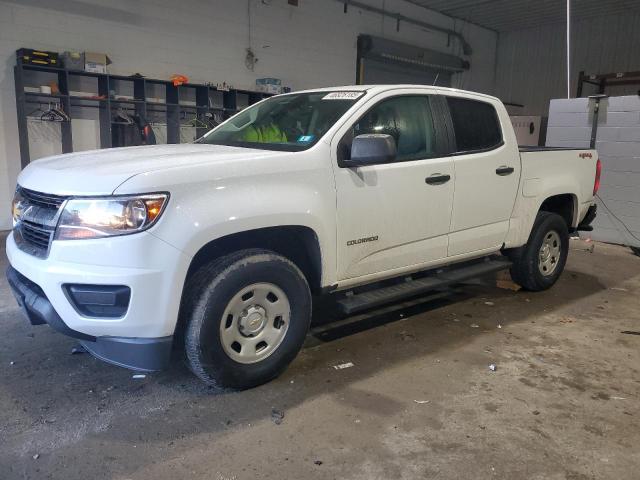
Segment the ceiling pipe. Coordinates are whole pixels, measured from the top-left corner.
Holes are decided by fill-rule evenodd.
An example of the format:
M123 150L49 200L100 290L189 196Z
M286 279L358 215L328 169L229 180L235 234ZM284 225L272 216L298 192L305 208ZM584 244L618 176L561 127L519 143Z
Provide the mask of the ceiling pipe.
M571 1L567 0L566 3L566 51L567 73L567 98L571 98L571 62L570 53L571 43L570 39L571 35L570 21L571 15Z
M389 12L380 8L376 7L354 0L335 0L344 5L344 12L347 13L349 5L362 10L379 14L383 16L396 19L398 29L400 22L403 22L431 30L439 32L458 39L461 43L464 55L471 55L473 51L471 46L462 35L454 30L423 22L403 15L399 13Z

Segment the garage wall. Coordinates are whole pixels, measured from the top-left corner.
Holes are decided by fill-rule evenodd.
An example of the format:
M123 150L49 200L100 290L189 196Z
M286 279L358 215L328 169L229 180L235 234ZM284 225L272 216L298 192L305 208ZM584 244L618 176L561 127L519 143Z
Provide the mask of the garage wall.
M566 98L566 26L561 23L515 32L501 33L499 37L496 94L504 101L526 105L518 114L547 116L550 98ZM572 78L571 82L572 96L575 92L578 72L603 73L640 70L640 14L630 14L607 16L573 22L572 39ZM608 90L609 95L620 95L636 93L640 86L633 86ZM594 93L585 86L584 95Z
M16 48L27 47L58 51L73 50L107 52L114 61L110 72L129 75L138 72L150 77L166 78L174 73L187 74L193 82L227 82L238 88L253 88L257 77L276 76L295 89L353 83L355 76L356 42L359 33L372 34L461 56L461 49L455 40L448 41L447 36L403 23L396 33L396 21L350 7L347 14L343 14L343 5L333 0L300 0L300 7L289 6L286 0L251 0L252 46L259 60L253 72L244 66L245 50L248 44L247 2L239 0L115 0L107 2L100 0L0 0L0 179L0 229L10 228L10 202L19 168L13 69ZM454 78L455 86L491 93L494 79L496 34L488 30L458 21L455 25L473 47L472 69ZM400 0L369 0L369 4L449 28L454 28L454 20Z
M586 234L596 240L640 247L640 96L627 96L611 97L600 102L596 146L603 167L598 202L598 215L593 223L594 231ZM551 100L546 145L564 147L589 148L593 119L594 101L586 98Z

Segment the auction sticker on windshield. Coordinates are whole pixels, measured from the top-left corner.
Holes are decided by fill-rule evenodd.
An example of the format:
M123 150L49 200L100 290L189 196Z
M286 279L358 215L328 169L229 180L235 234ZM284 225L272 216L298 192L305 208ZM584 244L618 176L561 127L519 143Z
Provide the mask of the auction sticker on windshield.
M361 96L366 92L360 91L340 91L338 92L332 92L326 95L321 99L325 100L355 100Z

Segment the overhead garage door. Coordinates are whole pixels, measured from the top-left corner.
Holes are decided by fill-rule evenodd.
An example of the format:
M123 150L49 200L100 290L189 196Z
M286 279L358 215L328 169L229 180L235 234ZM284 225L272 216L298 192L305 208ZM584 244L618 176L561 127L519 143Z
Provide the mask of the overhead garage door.
M362 84L418 84L435 85L448 87L451 86L451 73L434 69L417 69L407 68L396 63L384 62L372 59L363 59L363 75Z
M469 68L468 62L456 56L367 35L359 35L358 44L357 80L358 84L422 84L427 85L450 86L452 73L464 71Z

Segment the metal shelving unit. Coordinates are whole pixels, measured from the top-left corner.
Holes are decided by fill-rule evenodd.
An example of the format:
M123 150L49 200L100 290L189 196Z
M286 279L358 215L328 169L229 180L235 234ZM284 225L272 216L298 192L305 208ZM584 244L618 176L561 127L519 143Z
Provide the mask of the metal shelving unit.
M98 108L100 148L112 148L112 114L114 108L125 108L147 118L152 115L167 123L167 143L180 143L181 121L188 117L203 118L210 113L225 120L243 108L272 95L266 93L237 89L221 90L209 85L188 83L175 87L171 81L134 76L103 74L46 66L17 64L14 68L18 128L21 162L23 168L30 163L28 128L29 105L55 103L72 119L74 109ZM38 86L37 76L54 79L61 93L53 94L25 91L26 86ZM61 148L63 153L73 152L72 121L63 121L61 125ZM80 81L96 83L97 87L92 96L71 95L70 84ZM196 138L207 132L208 127L196 127ZM134 94L128 98L123 98L117 93L123 89ZM162 94L161 101L151 95L151 91Z
M583 94L584 84L588 84L597 87L597 94L604 94L607 87L631 85L640 85L640 71L624 72L601 74L587 74L583 71L581 71L578 76L576 96L581 98Z

